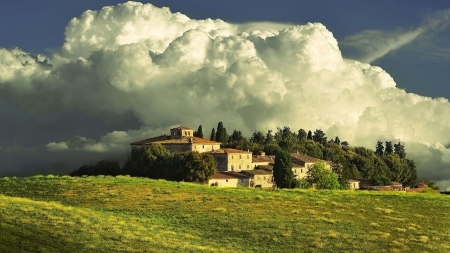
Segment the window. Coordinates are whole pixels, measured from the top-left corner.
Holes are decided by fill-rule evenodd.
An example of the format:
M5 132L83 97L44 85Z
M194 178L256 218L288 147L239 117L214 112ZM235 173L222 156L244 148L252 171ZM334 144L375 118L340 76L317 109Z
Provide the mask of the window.
M296 173L296 169L294 169L294 173Z
M204 145L202 145L203 150L204 149Z
M301 173L303 173L303 169L301 169Z
M249 159L249 155L247 155L247 159Z
M266 180L266 176L264 176L264 180Z
M247 165L247 169L249 169L249 165Z
M244 179L241 179L241 182L244 182Z
M228 182L228 179L226 179L226 182Z
M232 154L231 158L233 159L234 157Z
M234 165L231 165L231 170L235 171L234 170Z
M239 159L241 159L241 155L239 155Z
M241 169L241 165L239 165L239 169Z

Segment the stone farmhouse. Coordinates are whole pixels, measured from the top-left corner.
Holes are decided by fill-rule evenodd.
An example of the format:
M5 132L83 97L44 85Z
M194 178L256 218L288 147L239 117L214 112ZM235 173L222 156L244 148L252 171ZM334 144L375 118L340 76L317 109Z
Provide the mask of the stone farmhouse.
M132 149L142 148L150 145L156 143L162 144L165 148L171 152L180 152L189 151L193 152L196 151L200 153L217 150L220 149L220 145L221 143L193 136L194 129L190 128L181 126L176 128L170 129L170 135L163 135L156 137L151 138L136 142L130 144Z
M170 135L163 135L136 142L130 144L132 149L137 149L142 148L158 142L171 152L182 152L187 151L211 154L216 159L218 172L210 178L208 183L210 186L227 187L243 187L270 188L274 187L273 174L273 165L275 161L275 156L267 156L262 151L255 155L248 151L229 148L220 148L221 143L193 136L194 129L182 126L170 129ZM331 162L322 160L297 153L291 154L294 175L296 179L302 179L306 177L308 171L315 163L324 162L327 168L331 170ZM350 188L355 189L359 189L359 181L354 180L350 182L350 179L348 183Z

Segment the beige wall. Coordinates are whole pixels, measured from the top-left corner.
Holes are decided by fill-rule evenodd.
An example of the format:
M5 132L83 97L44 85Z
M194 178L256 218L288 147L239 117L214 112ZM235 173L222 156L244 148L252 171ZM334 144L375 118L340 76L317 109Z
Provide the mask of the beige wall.
M228 155L227 169L230 171L233 171L250 170L254 168L252 162L252 154L250 153L232 153Z
M196 151L200 153L207 152L220 149L220 144L192 144L192 151Z
M292 169L294 173L296 179L299 180L305 178L306 178L308 169L305 167L293 167Z
M234 178L230 179L210 179L207 183L211 186L226 187L249 187L250 183L249 184L249 179L241 179Z
M253 182L253 187L259 185L263 188L272 188L273 186L272 174L271 176L270 174L264 175L260 175L256 174L258 175L254 175Z
M352 190L359 189L359 182L348 182L349 189L354 189Z

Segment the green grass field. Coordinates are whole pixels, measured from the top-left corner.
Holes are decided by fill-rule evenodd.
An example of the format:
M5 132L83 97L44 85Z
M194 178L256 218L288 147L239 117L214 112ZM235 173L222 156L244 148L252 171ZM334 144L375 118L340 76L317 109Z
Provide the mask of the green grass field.
M179 183L127 177L91 177L79 178L48 176L37 176L26 178L0 178L0 252L207 252L450 252L450 196L435 194L409 194L394 192L289 190L224 189L185 183Z

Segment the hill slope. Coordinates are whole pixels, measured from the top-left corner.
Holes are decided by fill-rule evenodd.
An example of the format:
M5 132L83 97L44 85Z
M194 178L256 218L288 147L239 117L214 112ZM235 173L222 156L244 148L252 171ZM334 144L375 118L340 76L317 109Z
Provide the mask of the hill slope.
M90 177L82 178L39 176L27 178L0 178L0 252L115 252L263 252L362 252L450 252L450 197L442 195L414 194L359 191L328 191L300 190L284 191L280 190L266 191L251 189L221 189L184 183L178 183L126 177Z

